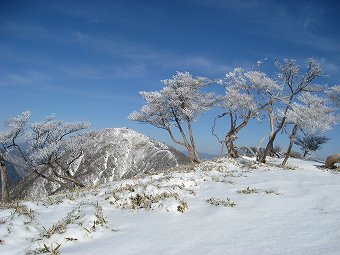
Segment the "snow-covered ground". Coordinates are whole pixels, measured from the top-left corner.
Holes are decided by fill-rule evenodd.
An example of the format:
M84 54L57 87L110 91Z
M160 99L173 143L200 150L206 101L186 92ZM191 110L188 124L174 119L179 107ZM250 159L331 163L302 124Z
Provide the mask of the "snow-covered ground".
M106 186L48 197L38 201L22 201L6 209L0 209L0 254L59 254L100 255L115 254L224 254L236 255L293 254L340 254L340 173L315 167L322 164L313 161L289 160L290 167L285 169L274 166L277 160L267 165L257 164L249 159L245 159L238 162L228 159L218 159L193 166L180 167L178 171L115 182Z

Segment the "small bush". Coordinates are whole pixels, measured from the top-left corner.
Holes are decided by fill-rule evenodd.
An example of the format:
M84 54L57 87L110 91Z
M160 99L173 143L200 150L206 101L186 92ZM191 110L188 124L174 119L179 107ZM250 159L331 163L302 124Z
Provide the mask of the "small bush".
M180 213L184 213L185 210L188 209L188 205L185 201L181 201L180 203L181 204L177 206L177 211L182 212Z
M267 194L272 194L278 195L282 194L278 192L273 189L268 189L270 190L265 190L263 191Z
M260 164L256 161L247 161L243 164L242 168L253 169L257 169Z
M212 181L217 182L232 184L234 184L236 183L232 181L227 179L218 177L216 176L212 176L211 179L212 177ZM228 177L226 173L224 176L224 177Z
M29 219L29 222L32 222L35 216L35 211L29 208L25 205L19 204L20 203L16 203L14 204L6 204L4 208L8 209L11 208L15 210L12 212L12 216L16 215L14 214L21 215L22 215Z
M258 193L259 191L259 190L255 188L251 188L248 186L247 188L242 190L238 190L237 193L243 194L247 194Z
M76 241L79 239L71 237L66 237L65 240L68 241Z
M61 234L65 233L67 228L67 224L65 222L61 221L54 224L47 230L46 229L44 234L43 232L43 237L48 238L49 238L56 233Z
M230 198L225 199L227 200L212 198L210 198L206 200L207 203L217 206L234 207L236 206L236 203L230 200Z
M104 216L103 214L103 210L101 206L100 206L97 201L97 204L95 205L96 211L95 215L96 217L96 222L95 220L94 224L103 226L103 225L107 223L107 221Z
M170 193L164 192L156 195L146 194L137 194L136 196L130 197L131 207L131 209L151 209L152 205L153 204L157 203L171 197L175 197L176 199L178 198L178 194L176 193ZM129 206L125 205L123 206L129 208L127 207Z
M300 168L298 166L286 164L287 165L281 166L283 165L279 165L277 166L285 170L297 170Z
M49 255L60 255L60 251L59 249L61 245L61 244L56 243L56 245L54 248L52 243L50 248L45 244L43 244L43 247L38 251L41 253L49 253Z

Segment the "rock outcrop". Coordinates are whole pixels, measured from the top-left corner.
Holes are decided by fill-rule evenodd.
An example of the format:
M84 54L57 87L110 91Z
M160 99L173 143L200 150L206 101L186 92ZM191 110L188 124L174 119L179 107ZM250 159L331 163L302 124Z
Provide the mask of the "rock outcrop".
M334 164L336 163L340 163L340 154L335 154L328 156L325 162L325 167L328 168L332 169L336 167L335 166Z

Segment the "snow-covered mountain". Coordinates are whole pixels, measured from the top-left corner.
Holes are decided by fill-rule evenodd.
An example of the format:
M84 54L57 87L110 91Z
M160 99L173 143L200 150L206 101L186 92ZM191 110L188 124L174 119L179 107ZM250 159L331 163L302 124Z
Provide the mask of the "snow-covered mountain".
M140 176L144 174L153 174L158 173L182 163L190 163L189 159L179 152L168 146L130 129L126 128L111 128L90 133L88 139L92 140L90 148L76 161L71 165L73 174L75 177L87 186L92 186L107 183L116 180ZM58 184L49 182L33 173L28 176L18 185L13 190L13 197L32 196L42 196L54 193L59 188Z

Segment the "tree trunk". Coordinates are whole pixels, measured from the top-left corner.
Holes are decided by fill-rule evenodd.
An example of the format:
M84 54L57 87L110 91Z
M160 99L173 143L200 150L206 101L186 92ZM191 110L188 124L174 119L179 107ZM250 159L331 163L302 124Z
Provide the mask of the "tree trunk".
M196 162L195 155L193 151L193 149L190 145L187 139L184 131L178 119L176 117L176 123L179 130L182 136L183 140L183 142L178 143L181 144L185 147L186 147L190 158L192 162ZM172 136L170 131L171 138L174 138L173 135ZM176 142L174 139L172 140Z
M7 168L5 164L5 161L2 154L0 152L0 168L2 184L2 195L1 199L2 203L6 203L9 202L9 181Z
M226 136L225 142L228 152L228 156L235 158L238 158L239 156L239 154L236 149L234 145L234 142L237 138L237 134L231 131L229 131Z
M193 151L193 150L189 144L188 143L187 147L186 147L190 158L193 163L196 163L195 155Z
M188 129L189 133L190 141L191 141L191 145L195 159L195 162L200 163L201 161L197 151L194 139L192 130L190 120L187 120Z
M273 113L272 105L270 105L269 109L268 107L268 112L270 123L271 132L269 136L269 139L274 136L275 130L275 121Z
M294 140L296 136L298 130L298 126L296 123L293 128L292 133L290 137L290 142L288 147L287 150L285 157L281 165L283 166L286 165L287 162L289 157L290 157L291 152L294 142Z
M225 139L225 143L227 148L228 154L228 156L235 158L238 158L239 156L238 151L237 153L236 149L234 145L234 142L237 138L236 123L236 119L234 119L234 116L232 112L229 112L230 122L230 129L226 135Z
M263 153L262 157L260 159L261 162L264 163L266 162L266 158L269 154L273 147L277 132L275 132L275 120L272 107L272 104L270 104L270 106L268 108L268 113L270 122L270 126L271 130L269 137L269 140L267 144L264 152Z
M229 113L230 117L231 124L229 132L226 135L225 142L228 152L228 156L235 158L241 157L240 156L234 144L234 141L237 140L238 136L237 135L241 129L245 127L253 116L253 114L249 112L247 116L244 119L242 123L240 123L236 128L236 117L234 121L234 117L232 113L231 112Z
M274 132L274 133L270 135L269 140L267 144L264 152L261 159L261 162L264 163L266 162L266 157L268 156L274 145L275 137L276 139L277 132Z
M305 150L303 156L304 159L307 155L309 151L307 150Z
M281 123L278 123L276 130L275 127L275 120L272 107L273 106L272 102L268 108L268 113L270 121L271 131L271 133L269 137L269 141L267 145L263 155L261 159L261 162L264 163L266 162L266 158L269 154L271 150L273 147L276 136L281 130L286 122L287 114L287 112L289 109L293 99L296 94L296 93L291 92L293 93L290 97L284 111L283 116L280 122Z
M261 139L256 149L256 161L259 162L260 162L262 155L262 151L261 147L262 149L262 144L266 136L265 134Z

